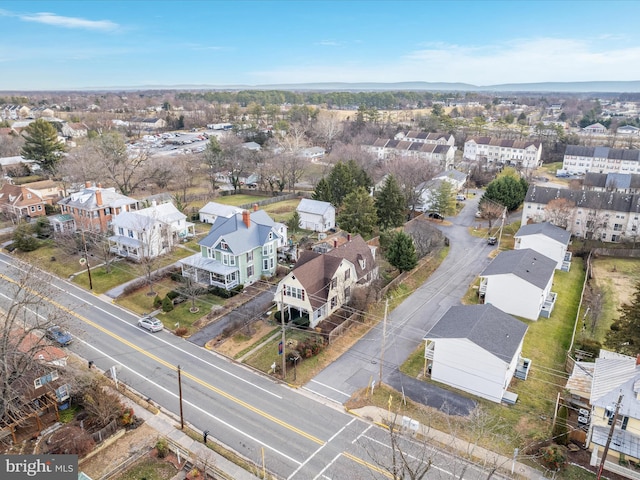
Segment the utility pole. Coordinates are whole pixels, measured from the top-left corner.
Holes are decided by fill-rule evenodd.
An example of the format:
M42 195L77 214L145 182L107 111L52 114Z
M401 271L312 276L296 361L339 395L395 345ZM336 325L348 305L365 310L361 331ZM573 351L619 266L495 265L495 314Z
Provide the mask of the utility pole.
M603 471L606 458L612 439L616 424L617 417L623 396L621 392L617 401L616 406L612 420L611 426L603 453L600 465L598 469L596 480L600 480Z
M379 380L378 384L382 384L383 367L384 355L386 339L387 317L388 305L388 298L385 302L385 310L383 324L383 329L382 344L380 356Z
M282 285L281 294L281 332L282 354L282 377L284 381L286 378L286 359L285 350L286 340L285 336L284 301L284 291L285 285Z
M88 276L90 290L92 290L92 280L89 261L88 255L87 244L85 238L85 233L83 229L82 231L82 238L84 246L86 264Z
M180 414L181 430L185 429L184 428L183 406L182 392L181 377L181 368L179 364L177 367L178 378L179 390L179 402ZM206 442L206 436L205 438L205 444Z
M498 238L497 246L497 250L499 250L500 246L501 238L503 231L503 229L507 214L507 207L504 207L503 213L502 214L502 218L499 235Z

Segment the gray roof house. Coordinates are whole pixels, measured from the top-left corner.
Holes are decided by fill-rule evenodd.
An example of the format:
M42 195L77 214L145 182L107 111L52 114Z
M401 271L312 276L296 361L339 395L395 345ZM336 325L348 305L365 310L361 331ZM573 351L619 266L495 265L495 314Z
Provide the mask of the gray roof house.
M112 221L113 235L109 237L110 250L121 256L131 258L138 261L146 257L154 258L169 252L180 240L194 235L194 224L186 221L186 215L181 212L171 203L156 204L154 200L151 207L135 211L122 212L114 217Z
M277 267L277 250L280 243L286 243L286 239L281 239L282 235L286 235L286 230L281 229L282 224L274 222L264 210L250 212L245 210L228 218L222 217L216 218L207 236L198 242L202 252L180 260L183 275L199 283L231 289L239 285L246 285L254 283L262 277L270 277L274 275Z
M208 223L213 224L218 217L229 218L234 215L243 212L241 208L230 205L226 205L213 202L209 202L199 210L199 220L204 223Z
M331 203L315 200L303 198L298 205L296 209L300 217L299 227L306 230L310 230L318 232L325 232L335 227L335 208Z
M525 323L509 315L492 305L479 305L452 306L424 337L425 343L425 358L432 379L498 403L503 402L514 403L518 396L506 391L514 375L525 379L531 361L521 357L524 338L528 328Z
M569 270L571 255L567 251L571 236L569 232L548 222L523 225L515 235L515 250L530 248L556 261L557 262L556 269L560 269Z
M556 294L551 289L556 265L556 261L529 248L501 252L484 270L480 275L480 281L479 294L485 303L494 305L509 314L536 321L540 316L549 317L555 304Z
M638 358L619 354L602 349L595 362L590 399L591 405L589 434L587 440L587 446L592 452L591 463L595 464L600 462L601 453L610 435L616 405L620 402L617 416L611 438L609 454L615 458L636 461L640 460L640 395L640 367ZM633 479L635 475L629 475L619 472ZM614 466L618 466L617 460ZM609 468L605 463L605 469Z

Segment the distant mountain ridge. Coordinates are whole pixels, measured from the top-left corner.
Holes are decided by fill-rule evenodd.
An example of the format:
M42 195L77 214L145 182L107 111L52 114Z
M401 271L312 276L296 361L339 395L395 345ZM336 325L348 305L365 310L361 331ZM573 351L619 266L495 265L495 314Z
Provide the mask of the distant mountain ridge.
M640 92L640 80L636 81L600 81L566 82L515 83L481 86L458 82L423 82L419 81L382 83L378 82L359 82L355 83L339 82L324 82L289 84L238 85L149 85L121 87L89 87L75 90L99 90L103 91L118 90L284 90L307 91L400 91L405 90L428 91L468 91L491 92L525 92L590 93L631 93Z

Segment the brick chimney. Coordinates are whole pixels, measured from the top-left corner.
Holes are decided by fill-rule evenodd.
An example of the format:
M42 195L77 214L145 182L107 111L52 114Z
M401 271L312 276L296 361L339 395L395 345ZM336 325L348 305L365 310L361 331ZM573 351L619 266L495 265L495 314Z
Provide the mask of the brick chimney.
M337 238L336 240L334 237L333 244L334 248L337 248L338 244Z
M640 354L637 354L636 362L636 366L640 365Z
M247 227L248 229L250 226L250 213L248 210L244 210L242 213L242 217L243 221Z
M347 241L350 242L351 240L351 235L349 232L347 235Z
M95 197L96 203L97 206L101 206L103 202L102 198L101 191L100 189L97 189L95 193Z
M253 209L254 213L256 211L258 211L258 205L259 204L255 203L253 205Z
M91 186L91 182L87 180L86 182L85 180L85 188L90 188Z

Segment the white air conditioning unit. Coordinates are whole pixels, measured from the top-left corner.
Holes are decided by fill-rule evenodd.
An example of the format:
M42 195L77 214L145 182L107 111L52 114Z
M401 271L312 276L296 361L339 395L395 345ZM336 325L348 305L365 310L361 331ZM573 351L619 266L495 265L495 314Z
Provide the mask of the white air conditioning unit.
M318 238L319 240L323 240L326 239L327 235L326 233L322 232L320 233L318 233Z

